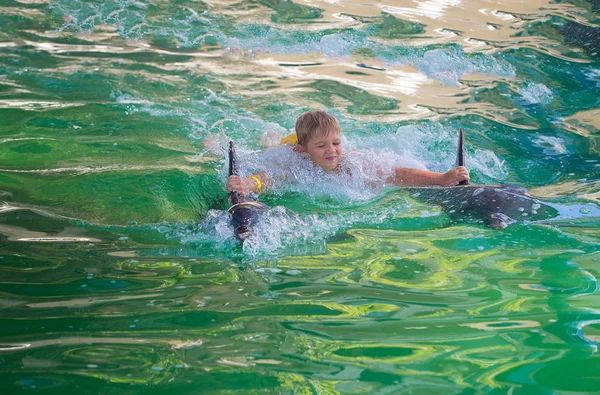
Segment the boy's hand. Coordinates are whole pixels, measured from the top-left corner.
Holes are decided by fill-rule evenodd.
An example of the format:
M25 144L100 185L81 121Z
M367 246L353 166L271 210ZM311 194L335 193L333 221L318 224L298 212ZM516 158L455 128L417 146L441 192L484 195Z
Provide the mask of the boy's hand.
M469 171L463 166L459 166L443 174L442 179L442 186L457 186L462 181L466 180L470 180Z
M235 191L239 193L244 196L247 196L257 185L255 181L251 179L241 177L233 175L229 177L226 186L227 192L231 192Z

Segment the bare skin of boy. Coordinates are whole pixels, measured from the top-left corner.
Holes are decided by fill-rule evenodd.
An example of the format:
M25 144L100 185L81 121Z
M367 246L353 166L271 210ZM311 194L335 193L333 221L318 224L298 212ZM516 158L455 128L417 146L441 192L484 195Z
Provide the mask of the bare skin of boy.
M300 154L307 153L312 161L326 171L338 171L343 153L342 141L340 136L339 127L317 133L312 138L307 138L305 142L296 144L294 150ZM421 187L437 185L442 186L457 186L461 181L469 180L469 173L465 167L460 166L443 173L433 172L425 170L401 167L394 167L393 175L381 180L400 187ZM234 191L246 195L251 191L256 193L268 188L270 181L267 173L261 172L247 178L236 176L230 176L226 185L228 193Z

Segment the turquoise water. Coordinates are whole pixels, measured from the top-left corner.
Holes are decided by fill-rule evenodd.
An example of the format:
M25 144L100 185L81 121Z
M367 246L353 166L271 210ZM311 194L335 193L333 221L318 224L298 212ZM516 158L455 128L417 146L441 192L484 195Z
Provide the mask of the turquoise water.
M547 2L473 1L378 2L334 1L169 2L3 0L0 5L0 385L6 393L151 393L168 390L184 393L297 393L584 394L600 392L598 295L600 200L600 4L596 1ZM454 166L457 128L465 129L468 166L474 183L509 183L523 186L558 213L548 219L523 218L499 232L468 216L456 218L438 206L418 200L412 190L357 188L352 179L332 184L325 176L316 183L276 189L260 199L274 208L258 226L255 238L243 247L235 239L226 217L225 145L235 139L243 164L249 167L273 163L265 146L291 131L298 115L311 109L324 109L339 118L347 151L360 150L371 157L444 171Z

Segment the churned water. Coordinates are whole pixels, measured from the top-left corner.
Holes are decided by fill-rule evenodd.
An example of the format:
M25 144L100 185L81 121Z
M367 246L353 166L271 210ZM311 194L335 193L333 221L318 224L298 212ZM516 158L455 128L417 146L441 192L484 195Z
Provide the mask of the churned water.
M477 0L385 1L145 1L3 0L0 6L0 383L3 393L178 393L422 394L579 394L600 393L600 302L597 277L600 270L600 2L587 0L514 2ZM465 129L467 165L476 184L513 184L526 188L540 200L529 211L521 207L512 214L516 222L503 230L492 230L470 213L458 213L422 198L421 193L373 184L375 170L398 165L444 171L455 165L457 130ZM227 213L225 152L229 140L236 141L244 173L263 168L297 182L276 185L260 199L272 207L243 246L235 239ZM297 116L320 108L338 117L352 174L335 176L318 171L287 147L265 149L293 130ZM541 206L549 215L534 217Z

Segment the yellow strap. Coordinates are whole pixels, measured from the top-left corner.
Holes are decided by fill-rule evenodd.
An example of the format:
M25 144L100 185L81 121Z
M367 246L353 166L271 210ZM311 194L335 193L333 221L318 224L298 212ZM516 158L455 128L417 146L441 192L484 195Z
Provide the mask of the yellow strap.
M257 176L253 175L252 174L249 178L254 180L257 184L257 189L256 193L258 193L262 190L263 186L262 182L261 181Z
M280 145L291 144L298 144L297 134L295 132L283 137L280 141Z

